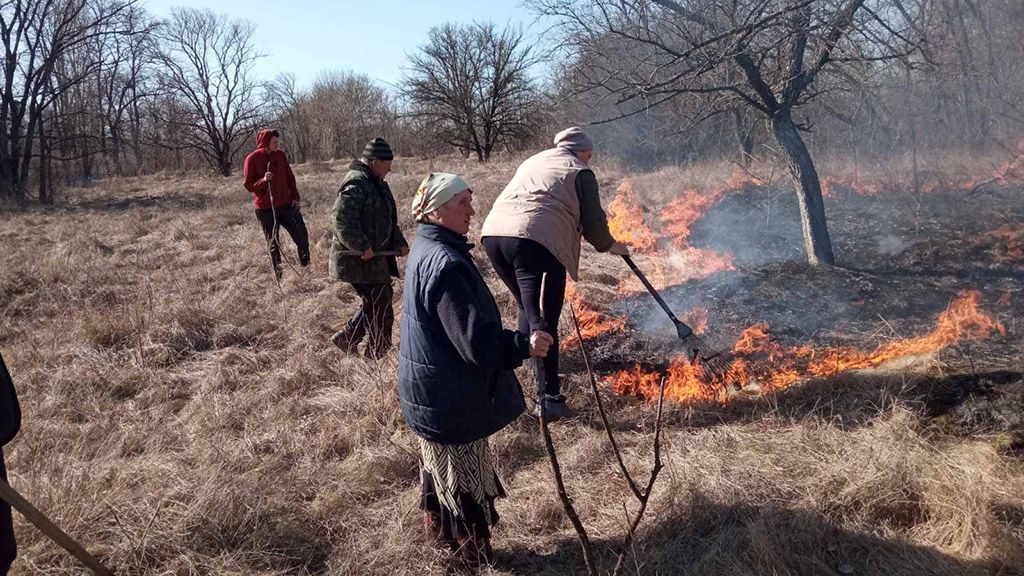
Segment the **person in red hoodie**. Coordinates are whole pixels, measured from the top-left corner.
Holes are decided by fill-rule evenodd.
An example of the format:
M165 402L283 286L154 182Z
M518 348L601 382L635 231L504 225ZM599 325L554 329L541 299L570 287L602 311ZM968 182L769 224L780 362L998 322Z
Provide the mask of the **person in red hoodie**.
M268 243L276 277L280 279L282 273L279 240L279 227L285 227L297 247L300 266L308 266L310 259L308 233L300 211L300 199L294 175L284 152L279 149L280 135L277 130L263 129L256 135L257 148L246 157L244 164L244 187L253 194L256 214Z

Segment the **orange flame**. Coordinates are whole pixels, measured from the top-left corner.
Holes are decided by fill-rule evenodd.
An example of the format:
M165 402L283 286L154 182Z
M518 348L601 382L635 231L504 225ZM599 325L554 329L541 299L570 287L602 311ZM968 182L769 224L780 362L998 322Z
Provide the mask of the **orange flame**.
M577 291L575 283L569 282L566 292L566 296L574 310L580 326L580 332L586 341L590 339L608 333L620 330L626 327L626 319L622 317L609 317L605 311L585 301ZM574 328L570 337L561 341L560 350L565 351L578 347L580 343Z
M636 197L635 187L631 181L626 181L618 188L615 199L609 204L609 229L616 239L631 246L632 250L641 255L655 255L660 256L640 264L653 285L659 290L682 283L693 278L701 276L700 272L694 269L693 263L702 260L699 253L691 254L689 259L695 262L691 262L675 258L666 258L665 254L657 249L658 238L648 226L644 218L643 209ZM624 294L640 292L644 290L643 286L636 277L629 276L622 279L619 284L619 291ZM701 215L694 215L694 221ZM672 233L671 223L668 231Z
M652 285L659 291L693 280L704 278L718 272L734 269L734 256L730 253L720 254L712 250L689 247L681 250L673 250L666 254L660 254L658 258L645 259L638 264L644 271ZM635 276L628 276L621 279L618 286L619 293L628 294L643 292L645 288Z
M924 336L894 341L883 345L868 354L847 347L821 350L808 346L786 347L772 341L767 324L757 324L748 328L741 334L733 348L734 361L728 373L710 382L699 367L692 366L684 356L672 360L666 374L666 398L685 403L728 400L721 392L733 384L746 385L756 384L760 390L781 390L810 377L824 377L851 370L877 367L897 359L933 354L959 341L985 338L995 333L1005 335L1005 326L980 311L978 304L980 293L968 291L959 295L939 317L933 330ZM613 373L607 379L617 393L652 398L656 396L661 375L638 367Z
M879 196L885 194L891 195L915 192L922 194L930 194L962 190L973 190L978 184L1009 178L1005 172L1013 170L1013 160L1004 164L996 173L995 178L983 175L970 175L961 173L941 175L930 174L912 185L900 181L875 177L873 180L862 178L860 174L856 174L851 178L836 176L821 177L820 181L823 197L836 199L843 189L859 196ZM1024 157L1018 160L1022 163L1020 175L1024 177Z
M708 308L704 307L698 307L693 309L692 309L683 315L684 322L692 328L695 333L702 334L706 332L710 315Z
M704 216L708 209L718 202L725 191L724 189L716 190L709 194L703 194L693 189L688 189L683 192L682 196L668 203L661 212L660 216L667 232L671 235L673 245L679 248L687 247L689 237L692 231L691 227Z
M742 180L735 176L726 187L704 194L694 189L687 189L682 196L668 203L660 212L659 217L674 249L668 253L656 252L661 257L644 263L649 269L648 277L656 289L660 290L692 280L706 277L718 272L734 269L734 256L730 253L721 254L712 250L689 246L689 238L694 224L705 216L706 212L719 201L726 192L759 181L750 179ZM637 279L631 277L623 279L619 286L620 292L629 293L642 291L643 287ZM639 252L649 254L653 252L657 241L653 240L642 244L650 247ZM616 200L629 198L632 191L631 184L627 194L620 194ZM653 234L644 226L645 237L654 238Z
M823 197L830 198L837 198L839 194L839 187L848 190L860 196L876 196L899 189L895 185L878 182L867 182L861 179L859 175L856 175L851 179L833 176L827 177L821 177L820 181Z
M611 234L618 241L626 244L639 253L650 253L655 251L657 238L644 221L643 208L636 196L632 182L627 180L622 183L617 190L615 197L608 207L609 218L608 223Z
M724 190L740 190L749 185L754 186L763 186L767 184L767 182L755 176L753 176L741 170L734 170L726 184Z

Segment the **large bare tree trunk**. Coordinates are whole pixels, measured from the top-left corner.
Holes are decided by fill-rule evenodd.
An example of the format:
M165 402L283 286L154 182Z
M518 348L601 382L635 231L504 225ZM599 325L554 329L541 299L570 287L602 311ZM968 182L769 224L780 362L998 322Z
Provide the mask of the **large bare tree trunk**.
M228 152L219 153L219 157L217 171L223 176L228 177L232 175L232 161Z
M47 133L42 118L40 122L38 172L38 196L40 203L47 204L51 204L54 200L53 187L51 179L51 164L52 152Z
M789 112L780 110L772 119L772 127L774 136L784 150L797 191L806 254L810 265L834 264L834 256L826 219L819 177L809 152Z

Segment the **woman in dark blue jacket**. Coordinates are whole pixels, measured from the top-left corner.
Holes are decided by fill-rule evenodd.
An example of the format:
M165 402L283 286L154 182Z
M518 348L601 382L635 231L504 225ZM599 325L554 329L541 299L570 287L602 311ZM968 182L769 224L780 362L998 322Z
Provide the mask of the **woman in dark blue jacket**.
M530 356L545 357L552 342L551 335L537 330L528 337L503 327L497 304L469 254L473 246L466 237L473 214L472 192L462 179L452 174L433 173L423 181L411 207L420 225L407 262L399 356L399 392L403 417L420 438L422 463L422 501L427 529L471 561L490 561L490 527L498 521L493 499L504 495L488 446L488 437L514 420L525 410L523 395L513 370Z

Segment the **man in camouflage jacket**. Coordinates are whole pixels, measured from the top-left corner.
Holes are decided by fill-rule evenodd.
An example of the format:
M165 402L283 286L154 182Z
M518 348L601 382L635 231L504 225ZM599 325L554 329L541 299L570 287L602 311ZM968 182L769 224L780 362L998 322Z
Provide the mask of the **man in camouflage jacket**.
M391 334L394 321L392 277L398 277L397 259L394 255L382 256L378 252L397 252L404 257L408 252L408 244L398 226L396 203L389 187L384 179L391 169L393 152L383 139L377 138L367 144L360 160L353 162L340 187L333 209L333 235L330 257L330 274L332 278L350 283L362 301L361 308L348 322L345 328L332 336L331 341L346 353L354 353L364 337L370 336L365 351L367 357L378 359L392 347Z

